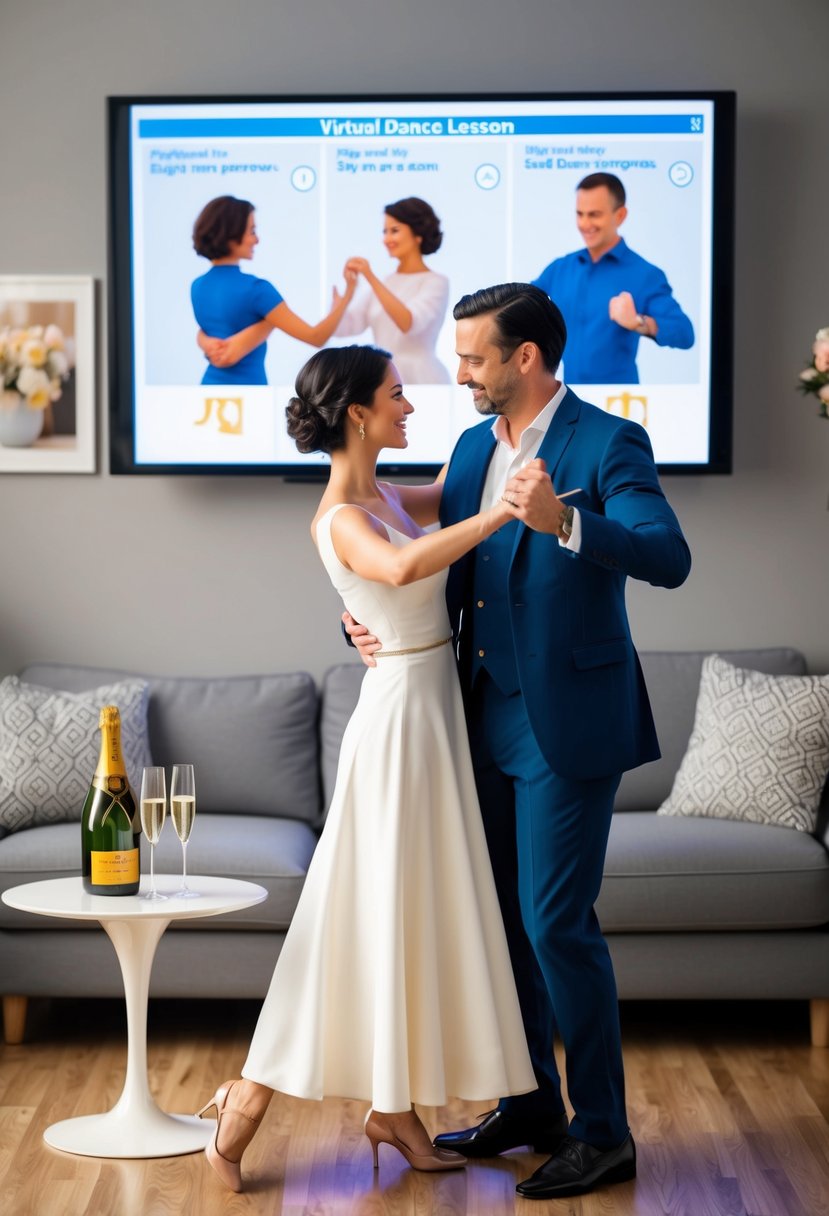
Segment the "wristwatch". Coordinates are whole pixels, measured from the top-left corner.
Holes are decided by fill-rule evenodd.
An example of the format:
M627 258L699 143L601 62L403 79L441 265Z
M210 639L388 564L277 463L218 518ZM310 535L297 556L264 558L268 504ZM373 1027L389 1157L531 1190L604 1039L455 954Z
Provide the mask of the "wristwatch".
M562 510L559 519L559 524L562 536L569 538L572 535L573 527L574 507L570 506L565 506Z

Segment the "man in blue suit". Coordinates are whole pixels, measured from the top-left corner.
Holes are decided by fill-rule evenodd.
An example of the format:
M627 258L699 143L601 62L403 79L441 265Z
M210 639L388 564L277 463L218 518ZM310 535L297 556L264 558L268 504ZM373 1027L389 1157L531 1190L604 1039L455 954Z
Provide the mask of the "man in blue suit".
M514 504L518 516L450 569L446 595L456 638L480 802L538 1088L531 1094L505 1099L473 1129L437 1136L435 1143L479 1158L527 1144L553 1156L516 1189L522 1196L541 1199L577 1194L635 1176L635 1150L626 1118L617 995L610 956L594 911L601 881L614 797L623 771L660 756L647 694L627 620L624 585L628 575L666 588L680 585L689 573L690 555L679 525L661 490L646 430L587 404L554 378L567 332L560 312L541 288L522 283L501 285L466 296L456 305L458 382L469 386L478 413L495 417L464 432L454 450L444 484L440 517L446 526L504 497ZM553 1053L554 1034L563 1040L573 1121L568 1123Z

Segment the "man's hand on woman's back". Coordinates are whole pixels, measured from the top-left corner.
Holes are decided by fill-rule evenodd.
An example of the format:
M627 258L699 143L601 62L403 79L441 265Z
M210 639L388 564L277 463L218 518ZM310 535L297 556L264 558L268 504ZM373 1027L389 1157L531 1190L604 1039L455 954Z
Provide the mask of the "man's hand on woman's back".
M376 667L376 661L373 656L378 651L382 649L382 645L376 637L368 632L367 627L355 621L353 617L347 611L342 614L343 628L360 655L365 665L369 667Z

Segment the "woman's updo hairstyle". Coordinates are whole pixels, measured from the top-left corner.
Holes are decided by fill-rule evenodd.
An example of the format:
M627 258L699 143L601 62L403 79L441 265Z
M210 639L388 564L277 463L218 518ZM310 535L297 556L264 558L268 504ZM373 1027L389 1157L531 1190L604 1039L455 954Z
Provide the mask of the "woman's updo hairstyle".
M329 454L345 447L347 410L350 404L371 405L375 394L385 378L392 355L388 351L369 345L349 345L344 347L325 348L313 355L299 371L295 385L295 396L290 399L286 412L288 433L301 453L321 452Z
M424 200L418 197L408 197L385 206L384 211L387 215L409 226L415 235L421 238L421 254L426 255L436 252L440 248L443 236L439 220L431 206Z
M208 202L196 219L193 231L193 245L196 253L212 261L230 255L230 242L239 243L245 234L249 217L255 208L249 201L238 199L233 196L219 196Z

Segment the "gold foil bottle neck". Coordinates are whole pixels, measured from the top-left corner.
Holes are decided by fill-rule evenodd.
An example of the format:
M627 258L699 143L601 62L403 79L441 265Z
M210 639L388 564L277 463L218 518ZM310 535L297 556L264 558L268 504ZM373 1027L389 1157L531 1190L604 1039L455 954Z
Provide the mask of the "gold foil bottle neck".
M101 708L99 718L99 728L109 727L120 724L120 713L118 707L109 705Z

